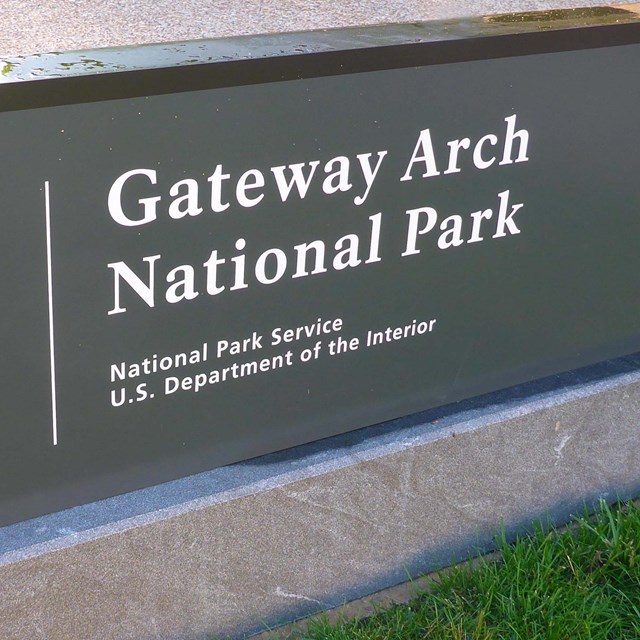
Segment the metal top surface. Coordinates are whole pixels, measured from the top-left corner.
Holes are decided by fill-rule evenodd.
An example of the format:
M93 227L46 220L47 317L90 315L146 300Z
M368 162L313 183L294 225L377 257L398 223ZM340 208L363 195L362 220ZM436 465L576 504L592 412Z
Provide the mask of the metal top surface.
M462 18L381 25L347 27L312 31L274 33L176 42L166 42L133 46L22 55L0 55L0 83L12 83L44 78L67 77L146 69L153 69L249 59L398 45L485 37L640 22L640 3L622 5L570 8L475 16ZM292 26L311 26L315 21L299 23L294 20ZM167 31L169 35L179 35L181 31ZM393 18L391 14L383 13L380 17ZM7 49L15 50L15 43Z

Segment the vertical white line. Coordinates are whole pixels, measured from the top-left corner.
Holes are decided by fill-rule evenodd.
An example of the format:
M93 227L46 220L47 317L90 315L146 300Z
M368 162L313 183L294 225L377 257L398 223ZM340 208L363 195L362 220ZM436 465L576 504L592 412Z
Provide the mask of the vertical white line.
M45 201L46 230L47 252L48 292L49 322L50 360L51 378L51 395L52 417L52 437L54 446L58 445L57 420L56 381L55 356L54 329L53 304L52 267L52 254L51 231L50 208L49 181L45 181L44 187Z

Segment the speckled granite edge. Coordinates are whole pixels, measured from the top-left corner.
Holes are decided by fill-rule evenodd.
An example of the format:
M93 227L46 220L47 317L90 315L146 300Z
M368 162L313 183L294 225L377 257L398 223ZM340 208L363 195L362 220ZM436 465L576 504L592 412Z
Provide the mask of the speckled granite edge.
M45 637L49 640L202 640L213 637L242 637L355 599L493 548L495 535L502 526L507 537L530 530L533 521L563 524L599 500L629 499L640 494L640 362L637 354L447 407L149 489L11 526L2 531L3 554L0 563L0 616L5 640Z
M244 496L266 492L306 478L311 478L377 458L449 437L453 434L467 433L572 401L590 397L640 381L640 353L525 384L452 405L435 409L265 456L23 522L0 528L0 566L30 558L99 538L234 500Z

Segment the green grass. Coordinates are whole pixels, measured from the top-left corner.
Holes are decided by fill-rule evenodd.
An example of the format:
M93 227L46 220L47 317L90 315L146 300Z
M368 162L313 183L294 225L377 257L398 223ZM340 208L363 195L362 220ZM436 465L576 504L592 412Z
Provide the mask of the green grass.
M629 639L640 638L640 508L633 504L609 507L603 502L594 517L578 519L574 526L560 532L537 529L533 536L519 539L509 546L503 538L499 543L501 560L483 562L475 568L465 565L444 573L429 591L405 605L395 605L363 620L346 622L333 625L322 619L313 621L301 636L315 640L392 640L433 639L460 640L519 639L536 640Z

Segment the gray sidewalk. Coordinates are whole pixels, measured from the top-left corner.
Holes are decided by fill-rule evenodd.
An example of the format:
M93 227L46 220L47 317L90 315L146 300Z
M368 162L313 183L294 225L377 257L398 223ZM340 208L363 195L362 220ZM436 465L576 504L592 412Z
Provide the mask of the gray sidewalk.
M411 22L500 13L606 5L611 3L601 0L364 0L346 2L321 2L310 0L286 0L250 2L239 0L149 0L133 2L122 0L4 0L0 5L0 56L5 56L68 50L118 46L253 34L399 22Z

